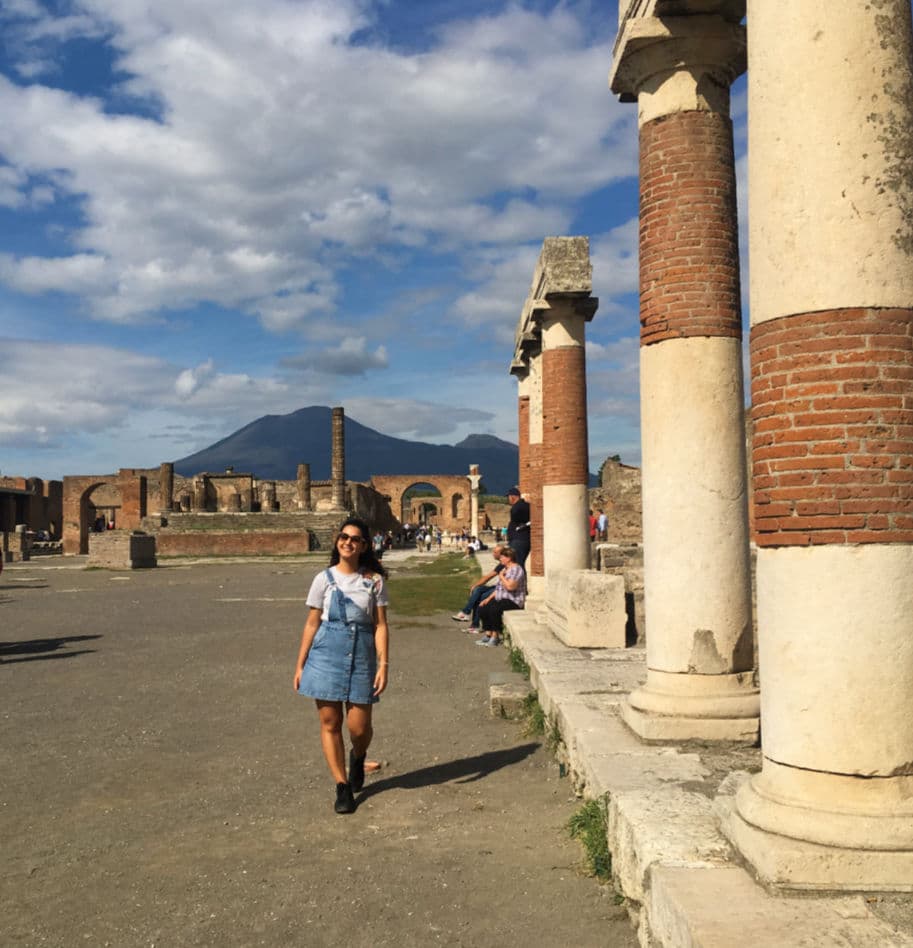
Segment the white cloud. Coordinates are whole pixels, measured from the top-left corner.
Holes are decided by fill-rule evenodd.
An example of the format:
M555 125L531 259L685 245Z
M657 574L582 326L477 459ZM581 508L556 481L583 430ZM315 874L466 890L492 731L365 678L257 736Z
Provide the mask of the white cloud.
M102 101L38 85L18 86L0 77L0 154L28 175L54 175L58 194L81 198L84 221L72 233L81 278L66 287L67 264L57 259L43 269L30 260L6 260L0 278L22 292L68 289L84 296L96 317L120 322L205 300L255 313L271 331L298 327L309 314L335 311L337 272L356 256L409 246L458 251L478 242L509 246L566 229L572 202L592 189L636 172L635 110L617 105L603 85L611 52L607 41L590 45L583 25L561 6L548 16L512 7L500 14L445 29L432 49L409 54L349 43L353 34L367 24L366 5L349 0L266 0L255 7L204 0L75 0L67 17L48 17L34 3L4 4L2 16L28 26L26 48L75 35L108 37L120 56L116 67L130 77L118 91L157 103L160 119L107 112ZM0 181L0 201L12 201L16 182ZM91 280L83 271L92 260Z
M357 397L344 400L346 412L363 424L381 431L388 435L414 440L433 438L438 439L458 431L461 425L469 424L478 427L485 427L493 418L492 412L483 409L457 408L452 405L412 399L394 399Z
M336 347L306 352L298 355L282 359L280 364L285 368L301 372L353 377L365 375L370 369L387 368L389 363L386 347L380 344L373 352L368 350L366 337L346 337Z

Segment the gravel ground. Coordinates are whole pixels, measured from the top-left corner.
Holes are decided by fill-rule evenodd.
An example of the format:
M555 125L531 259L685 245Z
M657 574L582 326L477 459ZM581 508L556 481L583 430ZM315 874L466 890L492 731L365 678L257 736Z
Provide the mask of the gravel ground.
M2 945L222 946L323 945L610 946L633 948L637 942L613 893L582 874L582 852L563 829L577 802L548 754L515 723L491 718L487 710L488 672L506 669L503 649L480 649L446 616L398 619L392 608L391 686L377 709L373 756L386 762L381 774L369 778L354 815L338 816L332 811L333 787L321 755L313 703L292 693L293 666L314 562L291 561L171 565L135 573L79 569L79 561L55 559L8 566L0 578L0 771L4 775L0 805Z

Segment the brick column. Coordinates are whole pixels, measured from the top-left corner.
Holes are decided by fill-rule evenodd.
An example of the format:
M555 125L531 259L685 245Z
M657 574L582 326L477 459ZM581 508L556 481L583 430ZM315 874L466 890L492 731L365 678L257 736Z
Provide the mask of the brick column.
M142 519L147 515L147 478L143 475L139 475L132 469L120 469L118 476L118 486L121 497L121 509L117 528L128 530L140 529Z
M578 309L574 300L549 298L550 307L542 320L542 493L545 573L547 582L550 568L585 569L589 567L588 508L588 444L584 337L585 321L593 315L592 308Z
M160 466L160 502L161 512L167 512L173 510L174 472L174 463L164 462Z
M297 469L297 501L298 509L304 511L311 511L312 507L311 502L311 487L310 464L304 463L300 463Z
M332 438L331 461L332 499L332 508L340 512L346 508L345 496L345 447L344 424L344 408L335 406L332 410Z
M725 829L764 881L808 889L913 890L913 395L913 32L909 0L864 4L794 4L781 1L753 4L750 14L750 217L754 497L756 525L759 647L764 686L762 697L763 770L741 787Z
M638 101L640 132L641 409L647 681L621 708L625 721L641 738L656 739L757 740L760 702L753 674L753 639L747 514L740 300L735 180L728 84L744 69L744 28L714 15L676 18L631 18L620 35L612 79L612 90Z

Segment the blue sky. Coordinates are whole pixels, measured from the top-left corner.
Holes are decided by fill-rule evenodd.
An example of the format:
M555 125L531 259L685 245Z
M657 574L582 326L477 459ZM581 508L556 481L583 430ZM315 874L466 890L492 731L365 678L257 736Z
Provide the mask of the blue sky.
M543 236L589 234L599 309L587 332L591 469L612 453L638 465L637 172L636 106L619 104L606 88L618 15L616 3L450 0L258 0L257 4L194 0L0 0L0 414L0 472L51 477L154 465L198 450L265 413L285 413L311 404L344 405L350 416L389 435L449 444L477 431L516 441L516 382L508 373L515 329ZM744 166L744 93L733 97L741 171Z

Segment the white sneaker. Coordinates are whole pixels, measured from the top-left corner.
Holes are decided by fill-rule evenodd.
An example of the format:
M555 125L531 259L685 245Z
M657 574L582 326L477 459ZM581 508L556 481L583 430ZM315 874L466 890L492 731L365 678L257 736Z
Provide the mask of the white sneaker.
M469 616L461 612L460 612L450 617L455 621L462 622L468 622L470 618Z

